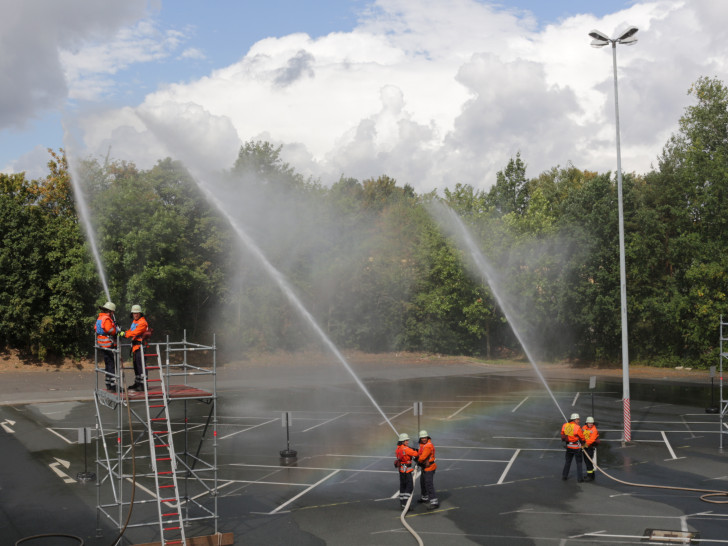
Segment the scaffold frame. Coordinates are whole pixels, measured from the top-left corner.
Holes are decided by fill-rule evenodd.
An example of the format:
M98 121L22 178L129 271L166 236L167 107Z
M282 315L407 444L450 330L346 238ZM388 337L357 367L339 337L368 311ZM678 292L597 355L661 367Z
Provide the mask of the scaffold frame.
M95 360L96 382L94 396L96 424L97 535L101 537L101 519L105 519L120 532L125 529L158 526L161 544L172 544L178 541L165 542L160 507L164 503L170 506L174 503L155 494L150 485L158 476L152 440L152 422L163 418L159 416L166 413L170 439L174 436L172 464L175 485L181 522L185 529L203 532L209 530L218 535L217 390L217 367L215 337L211 346L190 342L185 330L182 341L150 342L158 362L160 387L139 392L127 391L124 387L124 371L134 373L131 362L123 363L122 353L131 346L125 343L111 349L95 346ZM103 356L104 349L114 354L116 390L111 392L105 388L107 377ZM202 415L204 423L191 425L189 418L193 403L196 415ZM142 361L146 370L152 369L143 356ZM206 417L200 410L209 405ZM170 419L169 411L174 411L174 417ZM193 358L192 353L202 353ZM203 450L205 442L210 444Z
M719 421L719 446L721 453L724 448L724 437L728 432L726 420L726 415L728 411L728 400L725 399L724 394L723 382L724 368L728 363L728 325L727 318L721 314L720 317L719 342L719 411L720 418Z

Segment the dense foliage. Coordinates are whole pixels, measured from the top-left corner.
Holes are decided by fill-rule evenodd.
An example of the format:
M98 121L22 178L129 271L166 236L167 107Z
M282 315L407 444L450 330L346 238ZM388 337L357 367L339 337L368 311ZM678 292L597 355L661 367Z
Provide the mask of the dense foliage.
M76 174L91 212L94 236L101 252L112 299L122 311L139 302L159 338L187 336L208 343L213 333L226 356L249 350L295 349L320 343L317 327L340 348L373 351L411 350L490 357L522 351L502 309L507 301L521 334L538 358L619 361L621 348L617 198L613 174L557 167L529 179L520 153L508 162L487 192L454 182L442 195L420 194L385 175L362 181L344 177L328 187L304 178L280 158L281 149L266 142L247 142L232 167L201 180L193 178L181 162L166 158L147 171L125 162L83 161ZM728 312L726 299L728 262L724 239L728 229L728 89L718 80L700 78L688 92L695 98L649 174L624 176L628 306L631 360L658 365L713 365L716 360L719 316ZM23 174L0 174L0 346L43 357L50 354L78 356L90 352L96 307L106 299L78 218L65 155L53 153L45 180L26 180ZM496 272L494 280L469 265L466 251L447 235L431 212L430 203L440 200L456 211ZM126 311L117 315L125 323Z

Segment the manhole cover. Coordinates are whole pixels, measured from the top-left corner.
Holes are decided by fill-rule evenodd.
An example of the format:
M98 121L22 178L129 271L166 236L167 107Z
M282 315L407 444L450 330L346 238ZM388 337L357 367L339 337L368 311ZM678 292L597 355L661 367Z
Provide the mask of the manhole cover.
M642 541L657 544L696 544L699 538L699 533L695 532L664 530L652 529L646 529Z

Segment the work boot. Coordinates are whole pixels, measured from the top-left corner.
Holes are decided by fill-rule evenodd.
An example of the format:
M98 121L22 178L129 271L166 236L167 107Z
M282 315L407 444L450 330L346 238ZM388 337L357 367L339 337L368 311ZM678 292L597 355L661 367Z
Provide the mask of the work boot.
M429 497L424 497L423 495L418 501L418 503L425 503L429 502Z
M135 382L132 386L128 387L128 390L133 391L140 392L144 392L145 388L145 383Z
M117 389L116 384L107 384L106 386L106 390L110 392L116 392Z

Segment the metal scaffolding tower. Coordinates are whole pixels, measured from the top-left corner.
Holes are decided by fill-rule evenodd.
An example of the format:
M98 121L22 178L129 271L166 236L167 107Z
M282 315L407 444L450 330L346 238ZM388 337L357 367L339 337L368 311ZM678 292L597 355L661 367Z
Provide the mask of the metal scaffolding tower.
M105 388L107 374L103 366L102 348L96 347L96 385L94 398L96 410L97 528L99 535L101 518L107 518L119 532L138 527L157 527L160 544L193 544L188 534L211 530L218 537L223 537L218 531L217 411L216 344L209 346L188 342L185 332L182 341L151 344L142 350L142 360L147 376L147 388L141 391L127 391L124 386L124 371L133 369L132 364L123 365L122 347L111 349L116 363L116 388L112 392ZM203 444L211 437L211 443L203 451Z
M728 364L728 323L723 315L720 315L720 322L719 345L719 360L720 364L719 371L719 406L720 416L719 423L720 429L719 433L720 443L718 444L722 453L724 446L724 435L728 433L726 419L726 415L728 411L728 400L724 397L723 380L724 369Z

